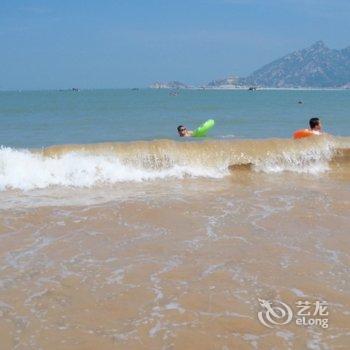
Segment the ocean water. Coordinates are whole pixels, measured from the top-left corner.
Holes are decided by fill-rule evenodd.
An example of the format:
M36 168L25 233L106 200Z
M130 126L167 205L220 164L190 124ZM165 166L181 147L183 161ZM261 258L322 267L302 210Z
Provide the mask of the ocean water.
M326 131L332 134L347 136L350 125L350 90L296 91L263 90L254 92L238 91L181 90L178 96L170 96L168 90L141 89L137 91L127 90L90 90L77 92L67 91L0 92L0 119L2 127L0 131L0 145L21 148L38 148L54 144L89 143L112 141L126 141L164 139L177 139L176 127L180 124L186 125L189 129L193 129L209 118L214 118L217 124L209 135L214 138L289 138L294 130L306 127L309 119L315 116L321 116Z
M101 91L0 92L1 146L0 161L0 349L7 349L231 349L346 349L349 343L350 325L350 254L350 144L349 131L350 91L180 91L179 96L170 96L167 90L99 90ZM328 314L322 317L327 323L327 329L318 324L297 325L298 301L311 303L326 302ZM192 128L209 118L215 119L216 125L207 138L200 140L177 138L176 127L180 123ZM259 313L264 312L259 299L288 304L294 316L288 321L277 308L268 327L259 321ZM290 139L294 130L306 127L311 116L321 116L327 134L299 140Z

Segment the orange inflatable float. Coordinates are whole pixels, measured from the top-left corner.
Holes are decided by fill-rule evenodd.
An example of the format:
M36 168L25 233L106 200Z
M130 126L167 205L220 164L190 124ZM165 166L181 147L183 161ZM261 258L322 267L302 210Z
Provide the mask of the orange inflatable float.
M296 131L295 131L293 135L294 140L295 139L299 139L307 137L314 135L315 135L315 133L308 129L301 129Z

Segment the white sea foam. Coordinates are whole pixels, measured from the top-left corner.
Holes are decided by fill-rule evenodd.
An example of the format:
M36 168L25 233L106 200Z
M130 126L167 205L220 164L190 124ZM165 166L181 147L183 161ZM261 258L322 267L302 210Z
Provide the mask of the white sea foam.
M284 151L279 154L270 157L268 156L258 160L255 164L254 168L259 171L270 173L282 172L283 171L288 171L300 173L306 173L315 174L329 170L329 160L331 159L334 152L332 145L326 145L325 147L319 148L312 148L303 150L296 152L292 152Z
M222 177L229 172L203 166L175 165L171 167L163 169L148 169L125 165L121 163L117 156L109 155L91 155L72 152L59 157L52 158L33 153L27 150L17 150L9 148L2 148L0 151L0 190L11 189L15 189L28 190L36 188L45 188L49 186L60 186L89 187L100 184L107 183L113 183L129 181L143 181L173 177L175 178L194 177L201 177L218 178Z

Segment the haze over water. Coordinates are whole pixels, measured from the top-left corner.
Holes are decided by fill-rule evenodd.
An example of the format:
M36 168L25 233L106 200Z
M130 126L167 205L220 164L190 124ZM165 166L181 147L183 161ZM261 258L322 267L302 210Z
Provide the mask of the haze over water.
M350 175L349 132L350 91L213 91L187 90L174 97L166 90L91 90L78 92L61 91L0 92L1 145L0 156L0 337L3 349L263 349L345 349L349 342L350 323L349 244ZM328 302L329 329L317 325L299 326L294 321L269 328L258 322L259 299L284 301L294 309L298 300ZM205 140L179 139L176 134L176 125L183 124L193 129L208 118L214 118L217 124ZM328 135L296 141L290 138L294 130L307 127L308 118L320 115Z

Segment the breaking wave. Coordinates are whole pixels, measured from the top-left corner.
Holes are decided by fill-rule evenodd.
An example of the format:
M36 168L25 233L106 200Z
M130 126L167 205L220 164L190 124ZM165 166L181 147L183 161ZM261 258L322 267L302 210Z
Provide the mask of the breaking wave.
M55 186L89 187L105 183L111 183L137 181L145 181L157 179L193 177L221 178L242 167L269 173L288 171L304 173L317 173L330 170L330 162L336 157L340 163L349 155L350 138L336 138L328 136L321 136L296 141L287 139L243 140L214 140L199 142L179 142L168 140L143 141L124 143L110 143L83 145L65 145L48 147L41 150L23 150L4 147L0 148L0 190L13 189L20 189L25 190Z

